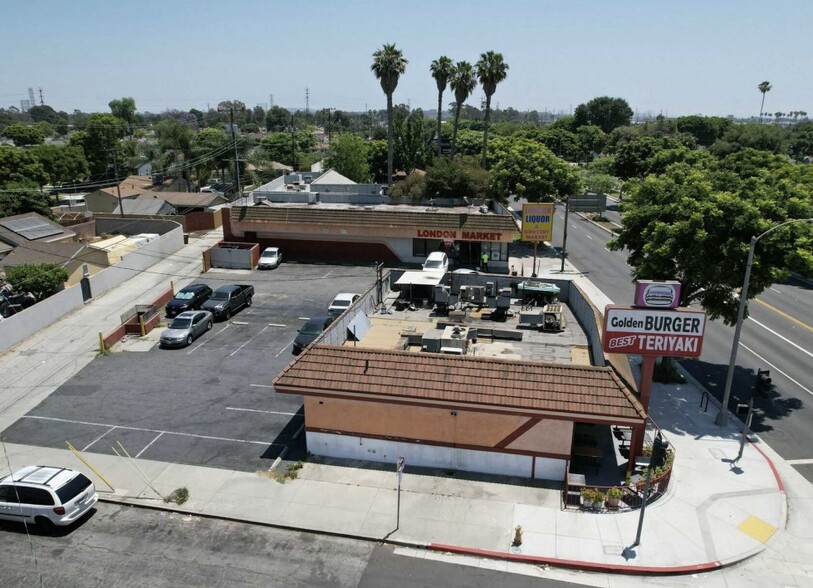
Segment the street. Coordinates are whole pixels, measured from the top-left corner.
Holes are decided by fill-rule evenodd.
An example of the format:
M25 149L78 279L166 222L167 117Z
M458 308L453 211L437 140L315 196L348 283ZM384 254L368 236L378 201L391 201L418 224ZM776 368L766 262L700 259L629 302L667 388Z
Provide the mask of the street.
M574 584L542 578L534 566L517 564L530 576L476 567L477 560L469 559L474 565L458 565L416 557L397 555L393 547L364 541L319 535L98 502L97 511L74 527L46 536L33 527L29 539L23 526L16 523L0 523L3 545L1 560L4 587L56 586L79 587L99 586L112 587L139 586L162 587L266 586L337 587L488 587L499 585L509 588L563 588Z
M729 408L748 401L758 369L770 369L773 389L768 398L758 398L755 402L755 411L752 428L785 459L789 460L805 478L813 482L813 458L809 451L813 444L813 417L803 409L813 393L809 367L813 353L813 327L804 320L813 315L813 287L795 277L776 284L749 303L749 316L742 328ZM611 235L577 215L569 216L567 259L617 304L631 304L633 289L625 252L609 252L605 246ZM723 325L720 320L707 323L702 356L694 360L682 359L681 364L719 400L722 396L733 338L734 328ZM557 206L553 245L561 248L564 209ZM618 223L619 218L616 212L610 210L604 215ZM614 201L608 201L608 209L616 208Z

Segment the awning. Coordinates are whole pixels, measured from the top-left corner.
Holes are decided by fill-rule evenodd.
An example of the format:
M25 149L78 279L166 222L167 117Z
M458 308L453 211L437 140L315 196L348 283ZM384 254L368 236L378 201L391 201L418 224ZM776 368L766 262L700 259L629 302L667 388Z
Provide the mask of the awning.
M445 274L441 272L411 271L407 271L396 281L395 285L409 285L432 286L439 285L443 280Z

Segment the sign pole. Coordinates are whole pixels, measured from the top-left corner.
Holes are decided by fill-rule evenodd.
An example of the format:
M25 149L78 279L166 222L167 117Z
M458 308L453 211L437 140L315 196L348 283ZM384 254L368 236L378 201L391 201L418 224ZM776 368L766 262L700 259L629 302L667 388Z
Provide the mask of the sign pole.
M405 460L404 456L400 456L397 461L396 469L397 473L397 505L396 528L397 531L400 527L400 502L401 488L403 472L405 465Z
M533 262L532 275L531 277L537 277L537 270L536 272L537 264L537 250L538 242L534 240L534 258Z
M569 204L569 197L565 201L565 213L564 220L563 237L563 241L561 253L561 265L560 272L564 273L565 269L566 247L568 222Z
M631 545L634 547L640 545L643 524L645 511L649 495L651 474L652 470L651 464L647 464L647 470L643 498L643 502L640 511L639 519L635 542Z

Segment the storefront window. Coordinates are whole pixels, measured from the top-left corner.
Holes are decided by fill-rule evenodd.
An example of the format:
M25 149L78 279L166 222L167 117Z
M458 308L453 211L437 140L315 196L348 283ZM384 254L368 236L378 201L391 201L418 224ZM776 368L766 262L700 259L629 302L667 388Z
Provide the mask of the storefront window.
M441 250L442 242L436 239L413 239L413 257L426 257L433 251Z
M508 261L509 257L508 250L508 243L492 242L483 242L481 245L481 251L489 253L490 259L492 261Z

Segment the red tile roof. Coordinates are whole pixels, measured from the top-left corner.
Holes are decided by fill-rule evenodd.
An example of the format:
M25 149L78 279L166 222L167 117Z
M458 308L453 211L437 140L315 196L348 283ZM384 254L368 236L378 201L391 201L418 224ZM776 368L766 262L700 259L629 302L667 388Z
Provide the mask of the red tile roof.
M407 402L447 402L461 407L508 410L530 414L554 413L610 420L614 418L639 421L645 418L645 411L636 397L621 381L610 367L572 366L474 357L392 351L383 351L316 344L283 370L274 381L275 389L280 393L333 395Z

